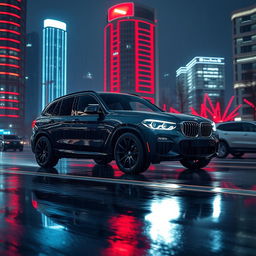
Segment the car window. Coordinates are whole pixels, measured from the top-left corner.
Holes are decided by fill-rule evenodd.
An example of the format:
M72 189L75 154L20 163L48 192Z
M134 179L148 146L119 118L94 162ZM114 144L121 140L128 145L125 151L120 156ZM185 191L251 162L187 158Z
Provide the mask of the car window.
M55 106L55 107L52 114L54 116L58 116L60 111L62 101L60 99Z
M146 100L139 97L130 95L114 94L101 93L100 96L105 103L106 106L111 110L139 111L156 112L161 112L161 110L159 109L154 105Z
M43 115L48 116L52 116L54 112L54 110L57 104L57 102L53 102L53 103L49 105L46 109L46 110L43 111Z
M226 124L222 124L218 126L218 129L224 131L235 131L240 132L238 131L243 131L243 127L242 123L228 123Z
M243 128L245 132L256 132L256 125L249 123L243 123Z
M74 100L76 98L72 97L68 97L70 98L66 98L62 100L60 111L59 115L62 116L70 116L72 111Z
M89 104L99 104L95 98L93 96L89 95L81 95L83 96L78 96L77 105L75 113L75 115L83 115L85 114L84 111L86 107L88 107Z

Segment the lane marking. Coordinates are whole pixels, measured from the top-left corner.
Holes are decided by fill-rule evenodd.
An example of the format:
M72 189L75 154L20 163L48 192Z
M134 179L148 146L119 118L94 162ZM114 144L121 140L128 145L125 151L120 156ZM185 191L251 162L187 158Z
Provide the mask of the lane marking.
M36 173L27 171L8 171L0 170L0 173L4 174L8 174L27 175L31 176L50 177L55 178L75 180L79 180L103 183L118 184L130 185L141 186L151 188L157 188L166 190L177 191L193 191L210 193L219 194L227 194L245 196L249 196L256 197L256 191L252 190L244 189L237 189L216 187L208 186L190 185L184 184L166 183L152 182L132 180L127 180L108 178L82 176L78 175L56 174L40 172Z

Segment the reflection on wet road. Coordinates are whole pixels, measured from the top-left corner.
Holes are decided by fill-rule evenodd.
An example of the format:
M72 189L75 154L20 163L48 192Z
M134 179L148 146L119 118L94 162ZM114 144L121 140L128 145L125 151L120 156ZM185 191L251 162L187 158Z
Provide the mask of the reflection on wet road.
M110 165L103 167L98 165L94 165L92 161L68 160L62 160L56 168L48 170L37 167L29 150L22 153L0 153L0 198L1 202L0 217L0 255L116 255L120 256L133 255L237 255L255 255L256 247L256 160L249 154L246 159L237 159L213 160L209 167L203 170L192 171L183 169L177 162L153 166L142 175L131 176L125 175L118 170L114 162Z

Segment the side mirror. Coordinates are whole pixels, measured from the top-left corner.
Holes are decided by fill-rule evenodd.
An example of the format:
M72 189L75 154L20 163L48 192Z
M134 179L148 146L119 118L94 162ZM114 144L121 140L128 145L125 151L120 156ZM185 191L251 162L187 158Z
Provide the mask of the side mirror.
M99 114L100 112L100 106L97 104L90 104L85 108L84 113L89 114Z

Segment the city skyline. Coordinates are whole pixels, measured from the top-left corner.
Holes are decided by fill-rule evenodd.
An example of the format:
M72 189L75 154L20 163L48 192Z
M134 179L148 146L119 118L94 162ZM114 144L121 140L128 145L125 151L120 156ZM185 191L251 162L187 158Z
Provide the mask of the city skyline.
M227 97L233 95L232 82L232 56L231 23L230 19L231 13L237 9L252 5L255 1L234 1L225 3L218 1L212 2L198 1L194 1L193 4L186 1L176 2L171 3L164 0L157 3L154 1L141 1L135 1L141 3L156 9L157 16L159 27L158 31L159 47L160 76L164 73L170 73L172 83L171 84L173 91L175 88L175 72L178 67L189 61L192 57L201 55L206 56L222 56L226 59L227 89ZM94 74L94 84L95 90L103 90L103 36L101 32L106 20L105 16L108 8L113 5L123 1L98 1L95 3L88 1L83 1L77 5L68 7L67 1L62 1L62 8L59 8L59 1L55 1L54 4L50 1L39 2L35 3L29 0L28 7L28 31L37 31L40 27L39 22L34 22L47 17L61 19L67 22L70 29L69 43L71 46L68 53L70 66L68 69L68 78L69 92L86 89L86 85L83 77L89 71ZM192 11L199 7L200 11L196 12ZM79 38L74 36L79 33ZM83 26L78 27L82 22ZM215 14L218 9L218 15ZM185 44L189 42L189 46Z

